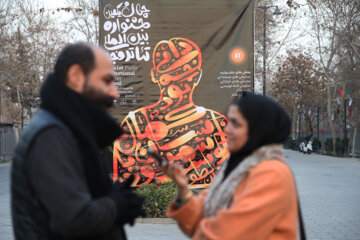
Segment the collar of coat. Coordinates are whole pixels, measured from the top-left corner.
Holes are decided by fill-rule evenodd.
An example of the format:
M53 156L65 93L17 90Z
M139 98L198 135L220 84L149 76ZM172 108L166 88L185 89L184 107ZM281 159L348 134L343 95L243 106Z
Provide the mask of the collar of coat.
M89 98L72 90L68 87L54 74L50 74L41 89L40 93L42 104L41 102L41 107L52 113L67 125L73 132L76 137L83 137L86 141L95 140L94 144L101 148L106 146L114 141L122 132L119 124L99 105Z
M264 161L271 160L276 160L283 161L283 146L280 144L274 144L270 145L267 145L260 148L244 159L230 174L223 182L224 173L227 166L228 162L225 162L222 168L216 176L213 181L205 200L204 211L205 217L211 217L216 216L217 212L222 209L228 209L233 199L233 197L238 187L247 176L251 168L256 166L260 163Z

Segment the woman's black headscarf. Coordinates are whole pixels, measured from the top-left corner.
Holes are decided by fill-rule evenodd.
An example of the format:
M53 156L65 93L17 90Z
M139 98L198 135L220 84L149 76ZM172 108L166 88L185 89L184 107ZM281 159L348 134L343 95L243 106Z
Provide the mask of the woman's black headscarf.
M283 143L289 135L291 130L291 122L288 115L277 103L266 97L249 92L243 92L242 96L235 99L234 100L231 105L237 106L239 111L244 117L247 120L249 128L248 132L249 136L248 140L242 149L237 152L231 153L227 167L225 170L224 179L228 176L233 169L245 158L259 148L265 145L280 143Z

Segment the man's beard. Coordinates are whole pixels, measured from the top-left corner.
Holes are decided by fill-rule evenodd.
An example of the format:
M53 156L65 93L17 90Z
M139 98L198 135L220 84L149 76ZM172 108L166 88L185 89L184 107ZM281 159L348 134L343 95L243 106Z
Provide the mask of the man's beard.
M106 109L107 109L113 106L114 102L114 100L110 97L107 96L96 89L90 86L89 87L86 80L86 82L84 88L83 95L89 98L102 107Z

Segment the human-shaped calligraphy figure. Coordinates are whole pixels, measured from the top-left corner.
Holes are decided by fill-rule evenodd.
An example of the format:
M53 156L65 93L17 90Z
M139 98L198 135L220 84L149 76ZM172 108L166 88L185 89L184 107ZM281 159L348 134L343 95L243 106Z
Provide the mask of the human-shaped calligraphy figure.
M160 98L155 104L143 107L128 113L121 126L126 133L115 142L113 160L114 179L121 181L131 174L135 175L136 186L146 183L155 182L161 182L166 180L155 161L148 153L149 146L167 161L180 163L186 171L190 187L205 187L209 186L215 174L228 155L226 148L226 137L222 127L226 127L227 120L225 116L217 112L194 104L193 99L193 93L200 80L202 73L201 65L202 61L200 48L193 42L184 38L171 38L173 39L160 41L156 46L153 52L153 67L151 71L151 77L153 82L158 84L160 91Z

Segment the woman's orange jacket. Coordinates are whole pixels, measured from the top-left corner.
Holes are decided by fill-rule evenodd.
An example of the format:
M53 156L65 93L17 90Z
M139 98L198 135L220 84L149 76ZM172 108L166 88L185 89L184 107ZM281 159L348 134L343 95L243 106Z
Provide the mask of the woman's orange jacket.
M177 210L172 203L167 210L167 215L175 219L183 232L193 239L198 240L212 239L231 240L295 240L297 236L297 221L298 217L297 200L297 195L292 174L288 167L283 163L277 160L267 160L250 169L249 174L239 186L236 192L232 203L229 209L220 210L215 217L205 218L203 213L204 207L204 201L208 190L203 191L199 196L193 197L184 205Z

